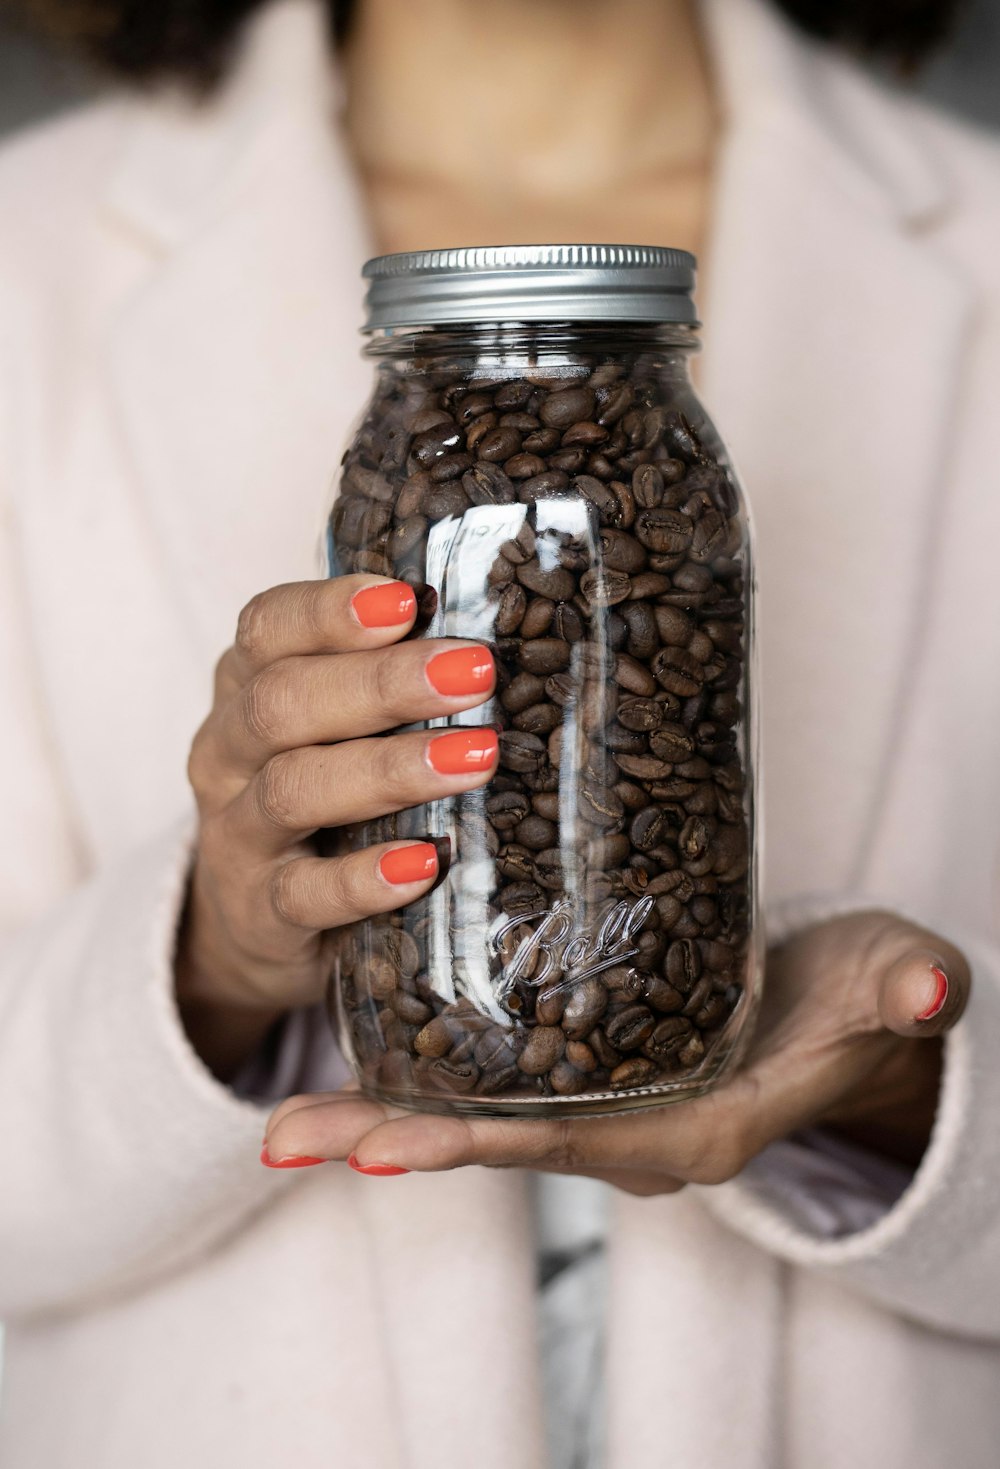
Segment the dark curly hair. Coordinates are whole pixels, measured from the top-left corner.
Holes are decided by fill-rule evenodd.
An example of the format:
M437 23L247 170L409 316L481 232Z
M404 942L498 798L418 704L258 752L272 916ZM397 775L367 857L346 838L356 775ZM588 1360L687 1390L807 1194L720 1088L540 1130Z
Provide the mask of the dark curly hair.
M58 41L74 47L105 70L136 82L168 78L187 80L199 86L209 85L224 72L231 47L245 18L260 7L262 0L0 0ZM890 60L903 70L912 70L946 37L963 0L778 0L781 9L810 33ZM340 41L347 35L357 0L326 0L333 38Z

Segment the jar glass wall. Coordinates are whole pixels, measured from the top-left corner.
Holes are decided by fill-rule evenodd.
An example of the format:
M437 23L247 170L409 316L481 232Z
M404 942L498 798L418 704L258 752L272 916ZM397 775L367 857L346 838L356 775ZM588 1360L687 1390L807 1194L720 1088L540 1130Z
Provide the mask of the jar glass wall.
M422 613L414 635L479 640L493 651L497 672L496 695L484 706L421 728L490 724L499 731L500 766L488 787L362 824L333 838L349 850L404 838L434 839L451 856L436 887L418 903L332 935L331 1013L341 1044L367 1093L417 1109L529 1116L621 1111L700 1094L734 1065L749 1033L760 987L755 871L752 552L745 501L721 441L693 392L687 364L697 341L692 326L583 321L415 328L374 334L375 390L343 462L327 538L330 575L364 572L402 578L418 588Z

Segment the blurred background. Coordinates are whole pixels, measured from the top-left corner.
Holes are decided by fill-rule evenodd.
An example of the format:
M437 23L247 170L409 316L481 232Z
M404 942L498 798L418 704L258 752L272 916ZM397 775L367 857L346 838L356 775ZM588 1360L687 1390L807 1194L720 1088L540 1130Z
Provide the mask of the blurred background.
M969 0L965 22L951 47L920 80L918 90L971 120L1000 129L1000 0ZM13 23L0 17L0 135L71 105L96 91L96 82L63 57L50 52Z

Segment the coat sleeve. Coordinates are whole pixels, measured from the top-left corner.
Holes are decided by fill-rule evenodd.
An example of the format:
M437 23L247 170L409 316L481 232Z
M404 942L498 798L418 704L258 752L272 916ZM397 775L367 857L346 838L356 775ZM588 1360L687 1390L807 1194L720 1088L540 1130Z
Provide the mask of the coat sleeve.
M4 1182L0 1192L0 1318L73 1308L181 1266L235 1230L274 1196L283 1179L260 1166L258 1158L267 1109L240 1099L213 1079L187 1042L173 1002L172 954L190 856L191 822L186 819L114 868L83 881L85 860L76 848L72 813L49 742L33 674L29 626L19 591L13 529L0 504L0 949L0 1114L4 1119Z
M1000 948L977 935L948 932L969 957L975 982L966 1016L946 1040L942 1087L933 1134L921 1164L895 1200L864 1227L831 1235L798 1206L801 1180L768 1165L767 1153L730 1184L700 1190L708 1207L731 1228L785 1262L823 1273L843 1286L923 1325L969 1337L1000 1341ZM812 919L875 904L852 900L814 909Z

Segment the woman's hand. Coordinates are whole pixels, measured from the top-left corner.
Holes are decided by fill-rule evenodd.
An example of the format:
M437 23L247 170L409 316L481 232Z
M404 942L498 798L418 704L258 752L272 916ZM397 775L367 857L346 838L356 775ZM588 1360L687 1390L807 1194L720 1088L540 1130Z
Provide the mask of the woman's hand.
M491 696L495 675L491 653L478 644L449 640L403 641L418 615L415 593L404 583L365 575L278 587L253 599L240 616L235 642L217 668L214 708L194 740L188 769L200 816L198 847L176 964L178 1000L192 1040L217 1075L231 1074L284 1009L317 1001L324 989L323 931L412 902L428 890L439 872L434 844L398 842L332 858L319 857L309 841L317 830L367 820L485 784L495 769L498 739L490 728L402 733L373 739L387 729L470 710Z
M689 1182L712 1184L730 1179L771 1142L807 1126L831 1125L907 1161L918 1161L927 1142L936 1107L940 1068L940 1035L959 1020L969 995L970 977L966 958L948 942L889 913L865 912L834 919L803 932L768 956L765 1002L756 1038L745 1068L719 1090L685 1104L621 1116L552 1121L465 1119L411 1114L360 1098L356 1093L295 1097L278 1106L268 1128L266 1148L269 1159L348 1159L362 1171L392 1169L431 1171L473 1164L528 1168L598 1177L639 1196L671 1193Z

